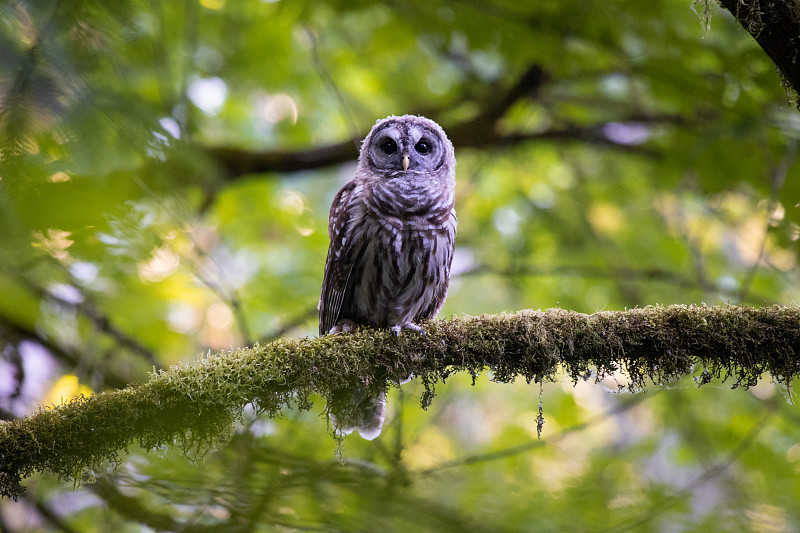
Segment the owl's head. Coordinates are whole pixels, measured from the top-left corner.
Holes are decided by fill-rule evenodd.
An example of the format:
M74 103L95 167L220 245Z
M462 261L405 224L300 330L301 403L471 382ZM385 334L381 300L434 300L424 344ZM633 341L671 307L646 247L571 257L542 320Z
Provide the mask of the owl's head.
M433 176L454 180L455 162L453 146L442 129L435 121L419 116L405 115L388 117L377 122L363 142L359 158L359 167L386 178Z

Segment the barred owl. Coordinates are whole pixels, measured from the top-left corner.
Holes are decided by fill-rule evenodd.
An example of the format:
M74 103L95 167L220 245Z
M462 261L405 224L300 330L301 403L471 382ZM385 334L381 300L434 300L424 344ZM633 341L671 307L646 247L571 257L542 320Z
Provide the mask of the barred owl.
M425 117L407 115L379 120L362 143L355 178L346 184L335 197L330 211L329 228L330 243L318 309L320 334L348 332L358 325L389 327L398 336L404 328L425 334L415 322L435 317L445 301L454 249L457 221L454 207L455 159L453 146L440 126ZM378 398L356 396L359 415L347 420L334 420L335 428L344 435L358 429L361 436L370 440L380 435L385 411L385 393Z

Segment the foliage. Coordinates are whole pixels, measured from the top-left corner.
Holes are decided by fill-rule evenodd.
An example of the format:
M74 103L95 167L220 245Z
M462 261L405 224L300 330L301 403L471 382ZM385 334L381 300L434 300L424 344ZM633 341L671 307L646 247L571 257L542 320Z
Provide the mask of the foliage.
M442 316L559 307L585 313L657 304L730 303L756 307L799 302L800 183L796 158L800 123L769 58L726 10L712 10L709 31L685 1L612 2L468 0L445 5L412 1L390 4L330 1L36 2L17 0L0 5L0 296L0 414L7 418L32 412L61 374L97 391L145 382L148 371L188 362L187 354L314 335L316 305L327 243L327 210L337 189L352 176L357 142L376 119L392 114L421 113L440 122L456 144L458 232L455 278ZM386 434L371 444L352 436L342 443L340 463L316 396L310 411L285 411L283 420L247 417L228 445L208 455L199 468L174 449L130 449L116 472L94 471L100 482L74 494L54 478L39 475L20 504L0 503L0 528L24 530L183 529L271 530L278 527L332 530L555 530L572 529L797 530L799 439L796 407L781 401L781 388L762 381L748 392L673 384L635 395L610 395L584 382L544 384L541 393L546 425L537 441L539 388L455 376L435 388L438 396L426 413L415 406L424 389L418 379L390 393Z

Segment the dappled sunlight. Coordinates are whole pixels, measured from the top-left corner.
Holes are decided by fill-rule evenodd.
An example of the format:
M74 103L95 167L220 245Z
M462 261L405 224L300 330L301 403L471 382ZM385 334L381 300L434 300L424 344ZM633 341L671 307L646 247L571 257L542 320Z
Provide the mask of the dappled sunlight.
M32 247L41 249L48 254L59 261L65 263L69 263L71 259L68 250L74 243L71 238L71 232L54 228L50 228L46 232L36 231L33 232L33 238Z
M269 123L274 124L287 119L293 124L296 124L298 117L298 109L297 104L291 96L285 93L277 93L273 94L261 94L257 99L256 107L257 111L257 116Z
M436 427L430 427L422 432L420 436L416 439L413 445L403 451L404 462L411 470L420 470L433 467L445 462L455 459L456 455L453 449L453 443L448 437L444 435Z
M189 85L187 92L188 96L196 106L209 116L215 116L221 111L228 97L228 88L224 80L218 77L212 77L210 78L198 78Z
M179 333L186 334L195 333L200 325L202 313L194 306L181 302L176 302L171 307L167 318L170 329Z
M200 338L206 346L216 349L229 348L234 346L236 339L232 327L234 323L234 316L229 306L221 302L215 302L208 307L205 314L206 319L204 326L199 333Z
M624 214L621 209L614 205L606 203L597 203L590 206L587 216L589 221L597 232L613 235L626 225Z
M164 280L175 272L176 272L180 264L180 257L177 253L173 251L169 245L165 245L153 251L151 258L147 261L139 264L139 275L144 281L154 283Z
M587 439L596 445L594 439L595 435L593 432L586 435L568 435L561 439L550 449L546 453L532 454L529 465L531 475L540 483L548 488L548 492L557 493L571 487L586 474L590 467L590 460L589 453L592 447L587 443Z
M47 394L42 400L42 404L48 406L66 403L70 400L79 396L88 396L92 394L91 388L85 385L79 383L78 377L73 375L64 375L55 382L50 389Z
M49 181L52 183L65 183L71 181L71 177L66 173L62 171L58 171L49 177Z

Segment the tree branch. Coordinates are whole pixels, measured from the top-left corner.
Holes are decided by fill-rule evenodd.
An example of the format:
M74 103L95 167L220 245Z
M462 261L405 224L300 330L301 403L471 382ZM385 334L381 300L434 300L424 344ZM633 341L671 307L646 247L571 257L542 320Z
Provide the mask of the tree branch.
M275 150L253 151L232 147L208 147L207 150L227 173L229 178L236 178L243 175L274 172L285 173L316 169L343 163L357 158L359 152L351 140L303 150Z
M161 365L155 353L141 344L138 340L119 329L108 316L104 315L97 307L91 303L91 295L81 290L81 300L76 303L61 297L35 284L23 275L8 270L8 274L17 281L21 286L35 297L41 300L48 301L62 308L71 309L85 317L100 331L106 334L120 346L128 349L133 353L145 359L149 365L160 369Z
M474 376L490 367L494 381L509 382L520 376L529 381L552 378L561 368L575 381L586 378L592 370L599 379L621 369L629 375L631 391L644 386L647 381L662 383L692 372L700 385L717 378L733 379L733 386L754 386L765 371L787 384L800 373L800 307L671 306L585 314L559 309L473 317L465 316L425 323L426 337L407 332L398 339L387 329L360 328L352 334L288 340L202 357L188 365L157 372L144 385L73 400L67 404L40 411L27 418L0 423L0 495L15 498L22 492L21 479L45 470L67 479L78 478L83 469L118 460L118 453L135 443L147 450L175 442L189 450L204 449L228 436L244 405L253 402L264 415L278 416L285 405L311 408L310 394L318 394L335 404L339 392L363 387L376 394L386 386L386 380L399 381L412 374L421 378L426 390L421 402L426 408L434 396L434 384L461 370Z
M358 143L348 140L325 146L296 151L250 151L232 147L209 147L208 151L232 177L255 173L278 172L283 173L314 169L337 164L356 159L358 155ZM496 123L513 103L524 96L531 95L537 91L545 79L542 69L537 65L532 65L499 99L494 94L492 99L477 116L470 120L447 128L451 141L457 146L483 146L485 142L475 136L488 135L498 141L495 129Z
M495 93L485 102L478 102L482 111L464 122L442 125L456 148L485 148L499 146L512 146L520 143L538 140L572 140L628 150L642 151L642 147L618 142L604 133L607 123L583 126L569 124L555 125L539 132L503 132L500 126L505 113L517 102L525 98L534 97L548 78L539 65L533 65L526 70L515 83L499 96ZM300 150L272 150L254 151L234 147L210 146L205 149L227 174L227 179L234 179L244 175L275 172L288 173L325 167L355 160L358 155L358 146L350 139L333 144ZM656 123L684 123L686 118L673 115L649 115L636 114L621 118L617 122ZM438 113L435 109L424 113L436 120Z
M736 0L718 0L727 9L752 36L777 66L788 86L792 88L796 94L800 95L800 6L796 1Z
M0 341L6 341L11 340L15 341L24 340L29 340L42 346L52 355L57 359L72 368L79 366L81 355L74 352L69 348L64 348L34 329L28 329L22 326L0 319ZM106 371L104 374L104 381L107 386L119 388L125 386L130 382L125 377L113 372Z
M244 175L275 172L280 173L288 173L321 168L356 160L359 152L350 140L303 150L276 150L254 151L232 147L211 147L205 148L227 173L226 179L236 179ZM513 146L524 142L554 140L577 141L630 151L644 152L654 156L658 153L645 150L640 146L618 142L603 133L606 123L587 126L568 125L556 126L537 132L519 132L503 134L494 129L481 129L474 120L444 128L456 148L484 148ZM674 117L660 117L663 123L675 123Z

